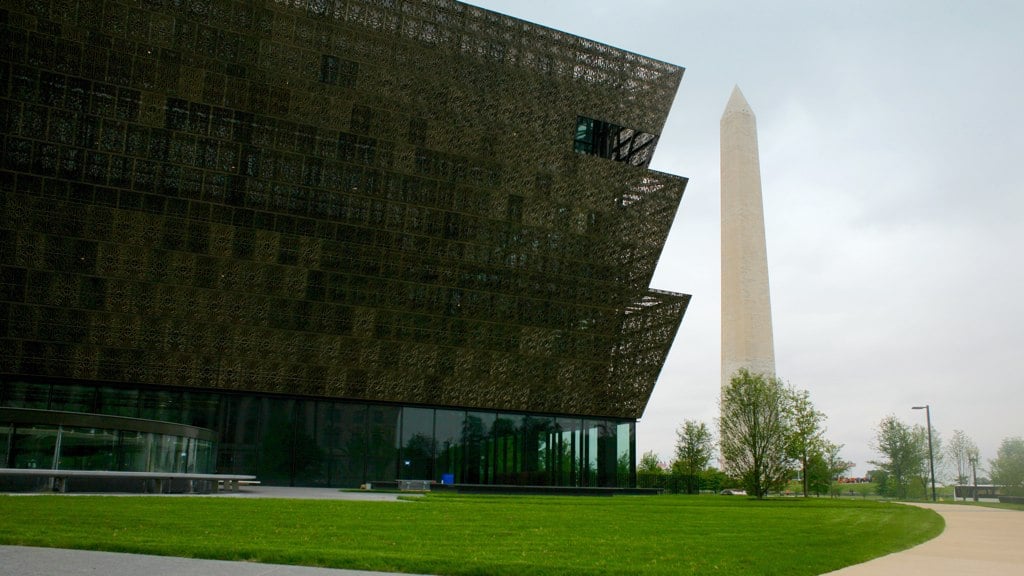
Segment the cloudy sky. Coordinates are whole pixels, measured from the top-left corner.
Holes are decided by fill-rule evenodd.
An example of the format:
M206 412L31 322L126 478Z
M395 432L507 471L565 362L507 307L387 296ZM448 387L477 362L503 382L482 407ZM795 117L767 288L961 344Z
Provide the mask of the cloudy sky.
M651 167L691 179L652 286L695 296L638 430L638 448L671 459L677 426L686 418L715 422L720 377L719 119L734 85L738 84L757 115L778 375L797 388L808 389L816 406L828 415L827 434L863 474L879 456L870 448L880 419L891 414L909 424L924 423L925 414L910 407L930 403L934 426L947 440L959 428L978 442L984 462L994 457L1003 437L1024 436L1024 192L1019 174L1024 161L1024 3L1014 0L819 1L575 0L471 0L473 4L676 64L687 70Z

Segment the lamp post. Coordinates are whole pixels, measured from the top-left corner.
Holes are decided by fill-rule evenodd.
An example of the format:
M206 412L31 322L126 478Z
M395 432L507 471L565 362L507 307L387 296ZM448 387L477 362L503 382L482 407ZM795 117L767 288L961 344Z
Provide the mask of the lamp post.
M928 431L929 458L931 479L932 497L933 502L937 501L935 483L934 460L934 456L932 446L932 438L930 418L930 405L926 405L922 406L914 406L911 408L915 410L922 409L926 410L926 416Z
M976 466L978 459L976 454L972 451L969 456L969 461L972 467L973 487L973 500L978 503L978 491L976 471Z

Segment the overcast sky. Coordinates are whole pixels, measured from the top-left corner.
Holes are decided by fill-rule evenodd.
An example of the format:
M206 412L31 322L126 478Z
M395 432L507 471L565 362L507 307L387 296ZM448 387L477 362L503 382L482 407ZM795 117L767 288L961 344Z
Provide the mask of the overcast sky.
M470 3L678 65L687 69L652 164L655 169L691 178L652 286L694 295L638 431L638 448L671 460L677 427L685 418L715 423L720 382L719 119L734 85L739 84L757 117L778 375L795 387L810 391L812 401L827 415L827 438L845 445L842 454L862 475L879 456L871 447L879 420L891 414L909 424L924 424L925 414L910 407L930 403L934 428L947 440L959 428L978 442L983 462L993 458L1003 437L1024 436L1024 253L1024 197L1020 176L1024 160L1024 1L796 1L760 2L668 0L474 0Z

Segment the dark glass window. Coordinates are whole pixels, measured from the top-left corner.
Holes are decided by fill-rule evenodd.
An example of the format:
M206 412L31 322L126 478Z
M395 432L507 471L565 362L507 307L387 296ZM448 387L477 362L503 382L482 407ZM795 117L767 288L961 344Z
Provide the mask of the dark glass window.
M98 412L104 414L128 417L138 417L139 413L139 391L134 389L108 388L105 387L98 389Z
M218 428L220 433L218 452L217 471L221 473L230 473L253 474L257 473L256 450L257 426L261 416L261 405L259 397L247 396L225 396L223 400L222 423Z
M319 410L316 401L296 401L292 429L292 445L286 455L290 461L291 485L317 486L326 484L326 456L332 444L331 439L321 434L321 430L327 428L328 412Z
M492 412L467 412L463 430L463 441L466 453L465 470L465 483L482 484L491 483L493 476L493 463L494 443L492 433L492 428L496 419L496 414Z
M396 446L401 409L394 406L386 406L371 405L368 412L367 437L366 476L368 481L397 478L397 455Z
M574 150L580 153L597 156L637 166L646 166L650 159L657 136L599 120L580 116L577 118L574 139Z
M53 468L53 459L57 441L58 431L56 427L42 425L27 427L15 427L12 444L10 460L14 468L31 468L46 469Z
M5 468L13 466L9 459L9 450L13 437L13 427L9 425L0 425L0 466Z
M434 437L434 409L411 408L407 407L403 409L401 445L401 467L399 477L405 479L429 480L433 478Z
M262 401L264 418L261 419L259 446L259 475L269 483L290 485L292 480L292 460L290 453L293 446L295 400L263 398Z
M330 444L328 459L328 474L330 485L349 487L357 487L368 480L366 467L368 443L368 406L357 404L346 404L339 403L331 405L332 417L324 433L333 437L333 444Z
M50 386L46 384L26 382L12 382L5 385L6 389L3 398L3 405L8 407L19 408L42 409L48 409L49 393Z
M212 429L216 428L218 421L218 410L220 403L220 396L216 394L211 394L199 392L187 391L183 393L183 401L181 423L204 428Z
M182 410L182 392L167 390L145 390L140 393L140 418L171 422L181 422Z
M525 436L523 428L524 417L520 415L499 413L493 427L493 432L495 449L494 460L495 473L494 480L496 484L527 484L523 464L524 458Z
M93 412L94 410L96 395L96 389L91 386L81 386L54 384L51 393L50 409L54 410L74 412Z
M435 432L436 466L434 480L441 482L449 480L455 483L462 483L462 470L465 452L462 437L463 426L465 419L465 412L461 410L449 410L437 409L435 417Z
M66 427L61 430L61 439L59 468L66 469L89 470L116 470L116 456L118 449L118 432L111 430L88 428L72 428Z

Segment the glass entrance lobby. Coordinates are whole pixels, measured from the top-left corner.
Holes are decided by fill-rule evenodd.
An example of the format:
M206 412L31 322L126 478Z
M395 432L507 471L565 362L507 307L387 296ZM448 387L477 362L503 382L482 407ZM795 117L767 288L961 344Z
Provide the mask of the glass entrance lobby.
M254 474L267 485L356 487L376 481L407 479L466 484L499 484L545 486L631 487L634 478L635 422L630 420L578 417L339 401L335 400L162 388L135 388L57 381L0 380L0 407L66 411L158 420L211 429L216 435L213 460L216 473Z

